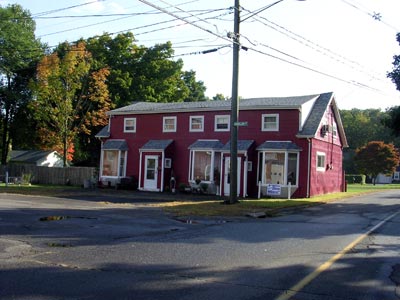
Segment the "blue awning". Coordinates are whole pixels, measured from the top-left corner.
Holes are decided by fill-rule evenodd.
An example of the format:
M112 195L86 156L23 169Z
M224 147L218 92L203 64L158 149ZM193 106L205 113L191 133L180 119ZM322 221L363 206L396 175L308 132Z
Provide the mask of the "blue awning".
M193 150L220 150L224 147L223 143L218 140L198 140L192 144L188 147L188 149Z
M128 146L126 141L124 140L108 140L103 144L102 149L105 150L117 150L124 151L128 150Z
M172 144L173 140L171 139L167 140L150 140L144 145L140 148L140 151L154 151L152 150L158 151L165 150L168 146Z
M295 151L301 151L302 149L294 143L290 141L265 141L265 142L257 147L256 150L261 151L276 150Z
M243 151L247 151L251 146L254 142L254 140L238 140L237 143L237 150L243 152ZM225 151L230 151L231 142L229 141L227 144L226 143L222 149L222 151L227 152Z

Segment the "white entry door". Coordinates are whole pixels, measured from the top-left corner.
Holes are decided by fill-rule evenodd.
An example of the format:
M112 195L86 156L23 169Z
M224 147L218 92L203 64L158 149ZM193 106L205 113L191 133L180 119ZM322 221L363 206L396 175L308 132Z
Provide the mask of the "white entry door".
M229 196L230 194L230 157L226 157L225 159L224 182L224 194L225 196ZM237 193L239 196L240 192L240 187L241 167L241 157L238 157L237 160Z
M147 190L157 190L158 172L158 156L150 156L150 155L145 157L145 164L144 189Z

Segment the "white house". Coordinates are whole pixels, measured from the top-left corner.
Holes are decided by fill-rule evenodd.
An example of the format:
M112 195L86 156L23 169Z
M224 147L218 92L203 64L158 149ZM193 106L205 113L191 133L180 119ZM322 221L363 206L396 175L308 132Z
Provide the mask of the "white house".
M63 160L62 156L55 151L31 150L12 150L10 153L10 158L9 163L25 164L29 164L37 166L52 167L63 167Z

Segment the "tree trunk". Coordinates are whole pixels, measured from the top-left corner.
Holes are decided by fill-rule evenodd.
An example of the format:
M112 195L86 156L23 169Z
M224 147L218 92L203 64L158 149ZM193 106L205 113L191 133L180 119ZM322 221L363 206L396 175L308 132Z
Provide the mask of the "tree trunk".
M7 163L7 159L9 150L10 141L9 136L9 122L11 106L10 103L11 99L9 99L9 98L11 94L11 80L10 76L7 75L7 92L5 96L5 102L4 107L5 105L5 112L3 122L2 143L2 144L1 164L4 165L8 164Z

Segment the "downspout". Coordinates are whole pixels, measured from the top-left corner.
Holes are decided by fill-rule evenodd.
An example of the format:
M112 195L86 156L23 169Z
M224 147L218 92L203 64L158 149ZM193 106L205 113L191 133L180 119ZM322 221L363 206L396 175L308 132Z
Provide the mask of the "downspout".
M307 138L308 142L308 160L307 173L308 171L307 178L307 189L306 198L309 198L310 196L310 189L311 171L311 139L309 138Z
M164 151L165 153L164 149L162 152L161 163L161 189L160 187L161 192L163 192L164 186L164 159L165 155Z
M246 198L247 194L247 183L248 165L248 161L247 150L244 155L245 159L244 161L243 172L243 198Z
M190 179L192 175L192 150L190 150L189 157L189 165L188 180L189 185L190 183Z
M139 176L138 189L140 190L142 189L141 185L142 171L142 151L139 150L140 154L139 165Z
M224 165L225 167L224 160L224 152L221 152L221 158L220 167L220 171L219 188L219 196L222 196L222 190L224 182L223 177L224 179L225 173Z
M101 140L101 150L100 161L99 176L98 181L100 181L102 177L103 171L103 164L104 156L103 145L104 143L102 139Z

